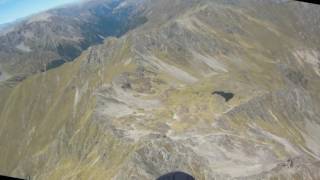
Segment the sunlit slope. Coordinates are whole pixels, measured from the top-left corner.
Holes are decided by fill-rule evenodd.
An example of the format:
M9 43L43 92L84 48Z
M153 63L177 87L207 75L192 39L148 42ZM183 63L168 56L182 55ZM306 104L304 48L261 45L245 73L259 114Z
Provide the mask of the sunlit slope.
M109 38L101 45L91 47L73 62L47 72L31 76L6 93L1 93L1 97L4 101L0 117L0 173L20 177L29 177L37 179L153 179L165 173L177 170L188 172L198 179L319 179L320 138L319 53L317 46L319 29L318 18L319 10L309 5L294 2L286 3L279 1L221 1L147 0L139 2L139 7L143 7L148 22L120 38ZM220 91L234 95L229 101L213 92ZM308 17L308 21L301 21L300 16Z

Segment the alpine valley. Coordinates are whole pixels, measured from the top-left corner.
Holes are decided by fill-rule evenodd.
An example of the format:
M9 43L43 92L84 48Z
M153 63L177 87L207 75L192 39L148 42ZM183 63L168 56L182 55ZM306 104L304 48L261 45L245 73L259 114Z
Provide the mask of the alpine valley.
M13 23L1 26L0 31L0 174L35 180L89 180L151 180L169 172L182 171L194 176L198 180L261 180L320 180L320 6L288 0L87 0L53 9L30 16Z

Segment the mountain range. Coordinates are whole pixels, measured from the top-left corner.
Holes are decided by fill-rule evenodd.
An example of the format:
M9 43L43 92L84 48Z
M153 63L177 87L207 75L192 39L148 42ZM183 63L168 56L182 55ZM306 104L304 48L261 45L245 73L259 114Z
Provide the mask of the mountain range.
M320 39L320 6L300 2L276 0L89 0L83 2L57 8L34 15L0 30L0 174L33 179L77 179L150 180L175 171L183 171L200 180L227 179L295 179L315 180L320 179L320 57L319 43Z

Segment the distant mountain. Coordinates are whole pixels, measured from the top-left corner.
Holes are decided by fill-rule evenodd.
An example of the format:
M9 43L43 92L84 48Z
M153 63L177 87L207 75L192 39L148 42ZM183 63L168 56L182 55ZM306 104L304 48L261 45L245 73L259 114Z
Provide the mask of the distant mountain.
M43 12L24 19L17 23L15 23L8 29L0 35L0 66L9 74L13 76L18 75L27 75L57 67L66 62L71 61L76 57L80 55L83 50L94 44L102 43L105 38L111 36L117 37L120 36L129 30L145 22L145 18L138 15L139 9L134 9L129 5L125 7L119 7L121 1L115 0L94 0L76 4L70 5Z
M6 27L6 24L0 24L0 29L4 29L2 28Z
M20 82L20 76L15 77L19 82L11 86L10 80L0 83L0 174L33 179L70 179L151 180L172 172L184 172L200 180L264 180L279 179L320 180L320 57L320 6L293 1L271 0L123 0L118 1L90 1L80 4L48 11L25 21L3 36L0 58L4 69L11 75L20 71L28 74L28 78ZM60 59L68 62L60 66Z

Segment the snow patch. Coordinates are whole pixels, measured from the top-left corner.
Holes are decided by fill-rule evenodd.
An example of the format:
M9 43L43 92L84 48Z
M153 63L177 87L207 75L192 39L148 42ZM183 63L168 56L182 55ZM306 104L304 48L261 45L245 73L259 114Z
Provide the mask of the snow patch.
M187 83L194 83L198 81L198 79L187 72L173 65L168 64L156 57L152 55L146 56L140 53L138 54L140 55L152 65L164 72L181 81Z
M51 20L52 15L48 13L42 13L35 15L31 16L27 22L28 24L36 22L50 22Z
M33 50L28 46L23 43L25 42L21 42L20 44L15 47L21 51L26 52L30 52Z
M213 57L208 56L200 54L194 51L192 53L193 55L195 60L200 61L204 63L210 67L210 68L219 73L224 72L228 72L226 68L225 68L223 64L222 64L217 60Z

